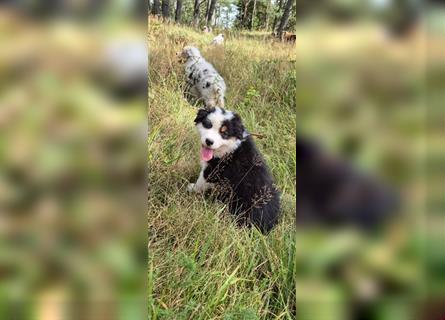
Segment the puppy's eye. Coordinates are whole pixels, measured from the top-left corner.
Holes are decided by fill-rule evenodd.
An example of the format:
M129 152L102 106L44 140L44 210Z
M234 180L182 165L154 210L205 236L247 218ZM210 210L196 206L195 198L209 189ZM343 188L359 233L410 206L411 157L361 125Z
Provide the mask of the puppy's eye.
M226 139L230 136L229 135L228 128L226 126L222 126L219 131L220 131L221 136Z
M212 128L212 124L209 120L205 119L202 123L203 127L207 129L208 129Z

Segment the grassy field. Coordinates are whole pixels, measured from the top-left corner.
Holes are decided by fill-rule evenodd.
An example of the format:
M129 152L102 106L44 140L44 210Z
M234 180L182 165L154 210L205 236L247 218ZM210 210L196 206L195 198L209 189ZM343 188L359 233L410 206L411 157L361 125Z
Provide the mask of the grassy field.
M294 230L295 208L295 166L296 88L295 47L273 42L262 33L228 34L223 48L213 48L209 44L213 36L199 33L184 27L162 25L152 21L149 28L150 47L149 134L148 144L149 184L149 315L151 319L251 319L275 317L289 320L295 313L295 234ZM265 237L256 231L237 228L231 220L224 205L186 192L187 184L196 179L199 172L199 143L193 121L198 108L187 103L183 96L184 86L183 66L176 61L175 54L185 44L195 44L222 75L228 86L226 108L238 112L249 130L267 136L256 142L266 159L282 195L282 221L270 235Z

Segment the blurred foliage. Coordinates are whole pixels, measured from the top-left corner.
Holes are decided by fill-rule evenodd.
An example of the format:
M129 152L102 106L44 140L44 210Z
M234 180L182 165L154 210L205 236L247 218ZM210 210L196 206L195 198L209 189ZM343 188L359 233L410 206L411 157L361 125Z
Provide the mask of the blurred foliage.
M143 149L146 133L145 99L115 99L115 88L108 82L97 81L113 69L104 65L108 43L121 40L117 32L111 40L102 29L86 28L67 21L36 21L16 12L3 9L0 13L0 40L9 45L0 51L0 125L2 132L0 140L0 318L5 319L61 319L69 316L84 319L127 319L130 314L141 317L144 313L142 291L145 269L145 209L144 178L145 158ZM137 37L138 29L133 27L133 35Z
M305 301L302 319L347 319L346 313L366 315L366 319L439 319L445 312L445 281L443 248L444 222L443 171L439 168L445 157L443 146L443 89L445 70L443 33L438 32L437 16L445 17L444 9L434 13L433 28L427 30L419 24L402 38L391 37L384 26L368 21L339 26L327 23L302 24L297 31L299 54L297 58L298 80L299 87L297 91L298 130L318 138L330 152L347 159L366 172L379 176L398 188L403 200L402 216L384 232L366 237L326 230L317 235L307 230L298 230L300 248L306 255L300 260L310 264L299 271L299 280L303 285L301 299Z

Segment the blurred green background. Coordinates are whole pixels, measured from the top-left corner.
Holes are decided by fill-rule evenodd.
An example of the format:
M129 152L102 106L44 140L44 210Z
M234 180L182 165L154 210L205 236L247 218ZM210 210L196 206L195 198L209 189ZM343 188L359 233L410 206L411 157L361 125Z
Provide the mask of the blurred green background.
M146 112L147 51L144 40L146 20L140 21L126 17L125 10L119 10L120 15L105 14L81 23L78 19L56 16L45 19L38 15L28 14L1 6L0 15L0 199L0 319L137 319L146 317L145 285L146 273L146 157L145 146L147 133ZM142 56L141 72L130 80L133 66L126 64L128 51L137 52L133 47L143 49L132 58ZM122 89L131 81L134 86L141 74L145 85L142 93L121 94Z
M355 319L442 319L445 315L445 257L443 248L445 231L443 165L445 160L443 90L445 70L445 13L444 6L427 4L420 10L420 4L413 1L370 1L371 7L357 1L336 1L323 5L303 1L300 21L297 25L297 66L298 70L297 131L318 138L331 153L347 159L360 169L390 183L401 194L403 205L401 217L385 231L372 235L359 235L342 231L320 230L297 230L297 251L301 251L301 268L298 272L301 319L348 319L351 310L357 310Z

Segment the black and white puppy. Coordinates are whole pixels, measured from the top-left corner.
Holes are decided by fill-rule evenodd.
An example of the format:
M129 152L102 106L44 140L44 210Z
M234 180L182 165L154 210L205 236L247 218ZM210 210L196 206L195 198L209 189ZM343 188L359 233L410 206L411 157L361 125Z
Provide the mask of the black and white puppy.
M218 107L208 110L200 109L194 121L200 136L201 150L201 170L198 180L188 186L188 191L203 192L211 188L215 189L220 200L228 203L229 211L234 215L238 224L248 226L255 225L262 233L267 233L277 224L280 214L280 206L279 193L275 187L271 174L263 158L257 149L253 140L244 127L240 118L236 113Z
M313 140L300 136L296 143L296 160L297 164L296 177L297 204L296 219L297 225L322 225L332 227L354 226L364 230L373 231L383 226L398 214L399 199L396 193L388 186L381 181L371 176L366 175L353 167L347 162L331 155L326 152Z

